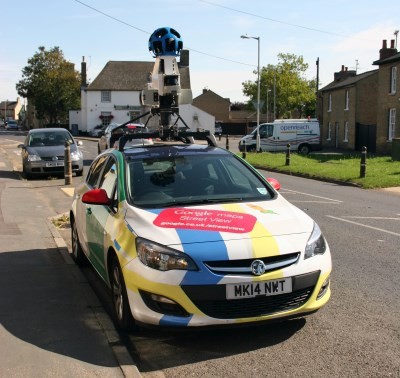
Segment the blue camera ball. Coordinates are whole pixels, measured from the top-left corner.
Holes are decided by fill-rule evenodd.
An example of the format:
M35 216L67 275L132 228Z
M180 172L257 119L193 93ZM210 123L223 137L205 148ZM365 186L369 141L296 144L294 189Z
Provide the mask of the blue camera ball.
M172 28L168 27L163 27L158 29L153 32L149 39L149 50L156 56L179 56L181 51L183 47L183 42L180 35L177 31Z

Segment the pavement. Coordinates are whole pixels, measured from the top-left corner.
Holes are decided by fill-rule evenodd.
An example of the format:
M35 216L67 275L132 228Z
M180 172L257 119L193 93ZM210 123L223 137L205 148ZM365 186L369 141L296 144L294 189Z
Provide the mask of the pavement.
M0 341L0 377L140 377L141 375L134 362L121 341L120 336L82 273L72 260L69 254L67 245L52 220L67 212L72 202L71 193L74 187L62 185L64 180L47 181L43 186L41 180L27 181L22 179L7 155L11 149L0 148Z

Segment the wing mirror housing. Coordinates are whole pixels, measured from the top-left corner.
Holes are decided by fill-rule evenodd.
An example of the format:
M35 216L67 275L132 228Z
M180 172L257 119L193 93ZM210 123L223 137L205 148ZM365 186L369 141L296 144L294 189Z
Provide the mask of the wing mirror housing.
M269 177L270 178L266 178L266 179L271 185L275 190L279 191L281 189L281 185L277 179Z
M98 205L102 205L109 206L111 202L111 201L108 197L107 192L103 189L93 189L83 194L82 198L82 202L87 204Z

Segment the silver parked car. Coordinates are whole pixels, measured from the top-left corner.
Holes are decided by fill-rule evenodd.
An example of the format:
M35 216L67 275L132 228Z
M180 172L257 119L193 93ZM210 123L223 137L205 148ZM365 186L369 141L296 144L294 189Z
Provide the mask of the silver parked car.
M79 148L82 144L81 140L77 143L69 131L65 129L55 128L43 128L39 129L33 129L29 131L26 137L25 143L18 146L22 151L22 160L23 172L27 179L34 176L53 175L58 175L64 173L64 149L66 140L70 145L70 149L72 166L72 170L78 176L83 175L83 155Z

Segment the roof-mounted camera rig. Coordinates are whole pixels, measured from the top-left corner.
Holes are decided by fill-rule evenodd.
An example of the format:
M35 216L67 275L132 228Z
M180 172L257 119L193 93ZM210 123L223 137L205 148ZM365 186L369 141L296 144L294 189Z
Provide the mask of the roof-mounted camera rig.
M125 143L133 139L146 138L159 138L162 140L178 140L188 143L194 143L194 138L202 139L206 139L209 145L217 145L215 136L208 131L199 132L191 131L189 127L179 114L179 99L181 94L180 77L178 66L176 59L180 54L183 47L183 43L180 35L177 31L169 27L163 27L154 31L149 39L148 47L156 59L151 77L146 87L142 90L140 98L142 106L151 106L150 111L132 119L119 127L118 129L147 116L148 116L145 126L153 116L157 115L159 118L159 126L157 131L149 133L136 133L131 134L127 131L119 140L119 149L123 150ZM179 119L186 127L179 127L178 123ZM176 120L171 124L172 116L176 116Z

